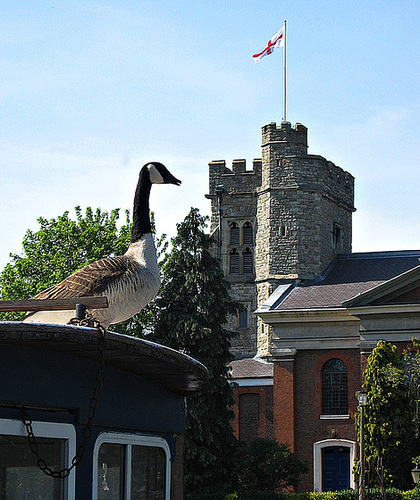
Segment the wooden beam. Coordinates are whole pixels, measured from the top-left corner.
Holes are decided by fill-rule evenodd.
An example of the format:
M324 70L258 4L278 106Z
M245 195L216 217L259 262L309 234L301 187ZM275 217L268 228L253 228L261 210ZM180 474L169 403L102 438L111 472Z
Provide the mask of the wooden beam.
M76 304L84 304L89 309L93 309L108 308L108 301L107 297L97 296L91 296L89 297L80 297L64 299L44 299L12 300L0 301L0 312L25 311L56 310L66 310L75 309Z

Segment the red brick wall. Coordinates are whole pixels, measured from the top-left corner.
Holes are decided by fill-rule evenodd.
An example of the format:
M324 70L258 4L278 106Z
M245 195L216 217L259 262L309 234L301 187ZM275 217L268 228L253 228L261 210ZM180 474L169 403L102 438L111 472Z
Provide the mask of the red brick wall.
M289 445L291 451L294 452L295 440L295 383L294 360L290 359L287 360L275 360L274 364L273 379L274 384L273 393L273 410L274 432L275 439L279 442Z
M313 490L313 444L324 439L339 438L356 441L356 433L354 425L354 415L356 408L355 392L360 389L360 352L357 348L342 351L328 350L297 351L294 361L284 361L276 360L274 368L274 430L276 439L280 442L289 444L291 450L300 458L306 460L309 466L309 471L302 480L299 488L300 492ZM322 379L321 374L323 365L331 358L338 358L345 362L348 370L349 419L320 419L322 407Z
M233 429L237 438L242 440L249 441L257 437L273 439L273 386L253 386L251 387L234 387L235 404L234 409L235 417L233 423ZM249 415L251 422L244 424L244 419ZM258 424L254 420L256 415L258 415ZM251 398L246 398L247 395L251 395Z

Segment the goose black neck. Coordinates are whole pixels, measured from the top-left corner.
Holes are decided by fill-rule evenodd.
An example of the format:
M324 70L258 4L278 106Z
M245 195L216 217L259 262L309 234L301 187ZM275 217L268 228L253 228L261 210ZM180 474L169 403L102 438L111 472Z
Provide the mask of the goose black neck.
M147 168L143 168L140 174L135 195L133 209L133 223L131 233L131 242L133 243L139 240L144 234L151 233L151 228L149 204L149 199L151 187L151 182Z

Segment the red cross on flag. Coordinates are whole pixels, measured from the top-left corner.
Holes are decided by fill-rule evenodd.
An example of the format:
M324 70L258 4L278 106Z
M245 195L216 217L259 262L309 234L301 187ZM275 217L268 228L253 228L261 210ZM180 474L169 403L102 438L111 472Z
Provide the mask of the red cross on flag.
M262 58L267 55L271 54L276 48L284 46L285 25L283 25L281 29L268 41L266 47L260 52L253 55L254 60L256 63Z

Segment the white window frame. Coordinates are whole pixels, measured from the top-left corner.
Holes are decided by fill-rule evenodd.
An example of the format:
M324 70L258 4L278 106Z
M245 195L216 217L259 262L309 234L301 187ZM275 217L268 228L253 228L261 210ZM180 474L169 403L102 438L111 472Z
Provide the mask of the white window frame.
M137 434L114 433L101 433L98 437L95 443L93 455L93 470L92 499L97 500L98 496L98 469L97 465L100 446L105 443L114 444L128 445L127 452L125 455L126 464L125 462L125 499L130 499L131 495L131 446L141 446L158 447L164 450L166 458L165 500L170 500L171 472L171 458L170 449L167 441L160 437L156 436L141 435Z
M64 449L65 455L64 468L68 467L76 453L76 432L73 424L55 422L33 421L32 426L35 438L48 438L65 440L65 447ZM27 433L26 428L22 421L10 419L0 419L0 435L10 435L27 437ZM64 500L75 500L75 480L76 472L74 467L68 477L64 480Z
M350 481L349 485L353 490L355 487L354 475L352 472L352 464L354 463L356 448L356 442L344 439L329 439L315 442L313 446L314 466L314 491L317 492L322 491L322 449L329 447L346 447L350 449L350 455L349 460L350 468Z

